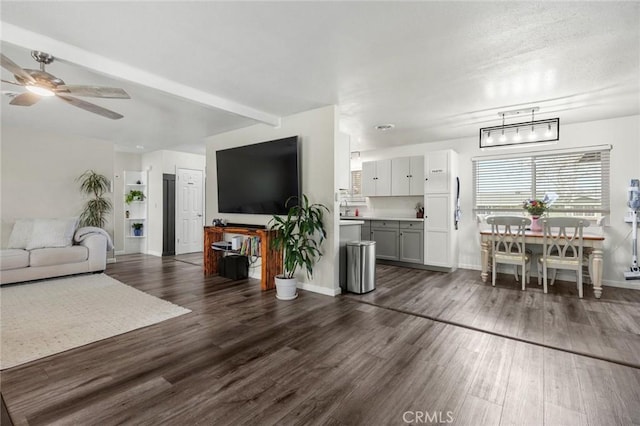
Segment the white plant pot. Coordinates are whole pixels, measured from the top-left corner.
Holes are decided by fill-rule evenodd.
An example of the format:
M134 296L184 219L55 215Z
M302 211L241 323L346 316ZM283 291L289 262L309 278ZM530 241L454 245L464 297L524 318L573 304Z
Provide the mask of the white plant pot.
M276 298L280 300L292 300L298 297L297 290L297 278L284 278L280 276L275 276L276 292Z

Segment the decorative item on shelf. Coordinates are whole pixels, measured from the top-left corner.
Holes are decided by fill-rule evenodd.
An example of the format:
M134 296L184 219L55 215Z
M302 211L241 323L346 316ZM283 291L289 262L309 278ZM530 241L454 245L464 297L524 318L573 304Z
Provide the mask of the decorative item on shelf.
M483 128L480 129L480 148L491 148L532 143L559 141L559 118L554 118L542 120L534 120L534 116L535 112L539 111L539 107L530 107L532 108L501 112L497 113L502 119L502 125ZM505 117L513 115L527 114L531 113L531 121L509 124L505 124Z
M543 199L528 199L523 202L523 207L531 216L532 220L531 227L531 231L538 232L542 231L542 225L539 221L540 217L546 213L549 209L551 205L555 202L558 197L556 193L546 193Z
M418 202L415 207L416 213L416 218L423 218L424 216L424 208L421 202Z
M276 289L276 297L281 300L291 300L297 298L297 280L294 275L297 269L304 267L308 278L312 276L314 266L322 255L320 247L326 236L326 232L323 222L323 211L330 212L324 204L309 204L308 197L303 194L301 200L297 197L290 197L284 205L288 207L294 202L298 202L289 208L287 216L273 216L269 223L269 230L276 231L271 244L276 248L283 250L283 273L275 277Z
M125 203L129 204L134 201L144 201L146 197L142 191L138 190L131 190L126 194L125 199Z
M126 218L130 218L130 211L128 210L125 211L125 216Z
M141 180L137 180L136 183L137 185L141 185L142 184Z
M212 221L212 225L215 226L222 227L226 226L227 222L226 219L224 219L214 218Z
M82 193L94 197L87 201L80 215L80 222L81 226L90 226L103 228L107 221L107 216L113 207L110 199L103 197L104 193L108 192L110 187L110 182L106 176L99 174L92 170L87 170L75 180L80 182L80 189Z
M133 231L133 235L137 237L139 237L143 235L143 223L133 223L132 225Z

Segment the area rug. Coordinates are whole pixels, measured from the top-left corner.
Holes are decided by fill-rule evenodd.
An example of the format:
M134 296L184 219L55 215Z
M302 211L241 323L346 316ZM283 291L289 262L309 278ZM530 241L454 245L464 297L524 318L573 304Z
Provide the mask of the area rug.
M187 313L191 311L128 286L104 274L95 274L9 286L0 287L0 369L5 369L164 321Z

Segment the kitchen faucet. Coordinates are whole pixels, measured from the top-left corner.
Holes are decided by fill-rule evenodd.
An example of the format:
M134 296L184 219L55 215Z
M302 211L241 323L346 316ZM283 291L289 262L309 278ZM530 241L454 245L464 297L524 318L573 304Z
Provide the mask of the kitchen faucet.
M350 211L351 211L348 205L348 201L343 199L340 203L340 207L345 207L345 216L349 216Z

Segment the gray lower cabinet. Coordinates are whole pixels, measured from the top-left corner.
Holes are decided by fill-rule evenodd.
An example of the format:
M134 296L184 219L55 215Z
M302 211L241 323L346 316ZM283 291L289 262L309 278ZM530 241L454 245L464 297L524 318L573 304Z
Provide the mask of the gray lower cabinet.
M361 240L366 241L368 241L372 240L371 231L371 221L369 220L365 220L363 225L361 227Z
M388 260L399 260L399 221L380 221L376 220L371 222L371 230L372 240L376 242L376 258Z
M414 263L423 263L423 250L424 244L423 231L414 229L400 229L399 258L400 261Z

